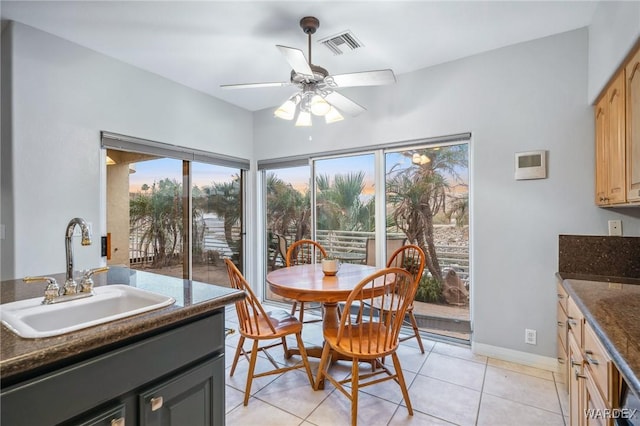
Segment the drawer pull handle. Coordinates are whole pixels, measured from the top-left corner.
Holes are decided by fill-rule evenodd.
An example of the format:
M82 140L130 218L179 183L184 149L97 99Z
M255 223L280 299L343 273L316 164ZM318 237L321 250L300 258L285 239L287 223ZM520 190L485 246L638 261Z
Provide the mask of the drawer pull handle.
M557 323L558 327L564 327L565 325L565 323L561 321L558 321Z
M586 377L586 376L579 373L577 369L574 369L575 378L576 380L581 379L585 379Z
M570 317L569 317L567 321L569 328L577 326L577 321L574 319Z
M125 418L123 417L121 417L117 419L113 419L111 422L111 426L125 426Z
M559 299L564 299L564 295L559 293L557 293L558 300Z
M592 357L593 353L591 350L586 350L585 352L588 363L594 365L599 365L599 361L596 359Z
M558 360L559 364L565 364L565 359L560 357L558 357Z
M155 411L163 407L163 397L161 396L158 397L155 397L150 400L151 408L152 411Z

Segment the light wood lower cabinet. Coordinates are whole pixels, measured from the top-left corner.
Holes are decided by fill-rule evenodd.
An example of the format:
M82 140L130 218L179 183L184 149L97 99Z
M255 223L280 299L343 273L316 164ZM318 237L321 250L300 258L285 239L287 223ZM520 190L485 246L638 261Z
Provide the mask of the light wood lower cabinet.
M568 337L569 346L568 349L568 356L569 368L568 381L570 416L570 422L572 426L579 426L583 417L584 383L584 362L580 348L577 344L574 336L570 333Z
M583 421L582 425L587 426L597 425L600 426L613 426L613 419L604 415L610 409L610 405L603 398L597 386L589 369L585 369L584 384L584 394L583 401L584 407L582 417Z
M558 303L557 310L557 347L558 361L560 365L560 373L562 376L562 383L568 384L568 352L567 329L567 303L568 295L560 283L557 283L557 290Z
M558 348L560 368L565 376L565 381L569 395L569 414L571 426L586 426L590 425L613 426L613 420L607 417L611 410L619 406L618 396L619 388L619 374L608 353L596 335L590 324L585 321L584 315L570 296L566 301L566 335L563 339L561 323L565 310L561 302L563 293L559 290L558 295L559 300L557 317L558 321ZM563 353L565 365L562 364Z

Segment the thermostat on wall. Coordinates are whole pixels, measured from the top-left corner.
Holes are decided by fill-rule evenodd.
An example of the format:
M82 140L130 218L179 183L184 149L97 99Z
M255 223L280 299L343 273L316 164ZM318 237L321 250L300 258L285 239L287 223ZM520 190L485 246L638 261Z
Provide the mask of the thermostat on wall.
M537 151L532 151L515 153L515 180L540 179L546 178L546 150L541 150Z

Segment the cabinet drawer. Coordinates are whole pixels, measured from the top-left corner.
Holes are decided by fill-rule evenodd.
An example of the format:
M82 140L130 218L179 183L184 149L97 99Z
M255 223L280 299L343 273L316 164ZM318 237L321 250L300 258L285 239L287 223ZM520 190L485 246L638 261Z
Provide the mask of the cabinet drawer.
M568 391L567 386L566 388L568 373L568 355L567 348L563 346L558 336L557 342L557 346L558 368L558 372L560 376L560 383L565 384L565 391Z
M557 292L558 304L565 313L567 312L567 307L568 295L566 291L562 285L560 281L558 281L557 284Z
M586 323L584 335L584 354L587 365L594 382L604 399L610 404L613 402L613 391L612 387L613 379L613 365L611 360L599 341L590 325Z
M571 297L567 302L567 316L568 332L573 335L574 338L579 347L583 347L583 336L584 318L581 312Z
M557 333L559 341L566 352L567 346L567 317L566 313L562 309L558 308L557 313ZM560 350L560 348L557 349Z

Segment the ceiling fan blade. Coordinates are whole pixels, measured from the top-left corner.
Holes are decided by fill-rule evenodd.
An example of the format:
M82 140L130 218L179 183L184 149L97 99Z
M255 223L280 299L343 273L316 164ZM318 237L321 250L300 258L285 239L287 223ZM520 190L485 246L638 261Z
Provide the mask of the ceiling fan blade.
M334 91L330 93L325 96L325 100L335 107L339 110L343 112L352 116L356 116L362 112L366 110L365 108L350 99L339 93Z
M313 72L304 54L301 50L285 46L277 45L276 47L278 48L290 65L295 72L301 74L313 77Z
M224 89L243 89L250 88L273 87L280 87L289 86L292 84L289 82L269 82L265 83L253 83L237 84L233 84L221 85L220 87Z
M381 70L341 74L328 77L324 80L332 87L346 87L369 86L373 86L391 84L395 83L396 81L395 75L391 69L384 69L386 70Z

